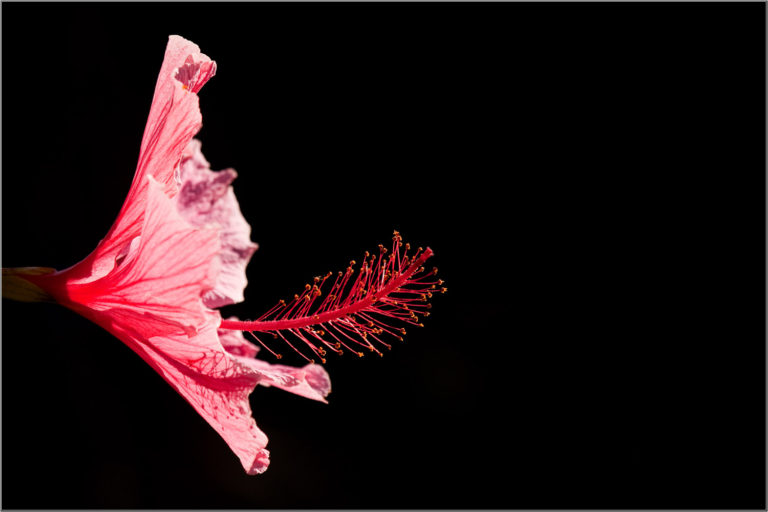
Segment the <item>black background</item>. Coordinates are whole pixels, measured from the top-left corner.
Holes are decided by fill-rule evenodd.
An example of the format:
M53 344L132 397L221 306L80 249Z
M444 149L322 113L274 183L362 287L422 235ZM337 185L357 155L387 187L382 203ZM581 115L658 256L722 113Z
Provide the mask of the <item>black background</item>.
M246 303L224 312L254 318L319 273L340 269L399 230L412 245L430 246L450 292L435 299L432 317L383 358L331 357L327 365L333 385L329 406L261 387L250 396L255 418L270 439L272 464L264 476L248 477L224 442L152 369L115 338L59 305L3 303L3 507L364 508L765 508L765 49L765 4L111 4L3 4L2 9L2 241L3 266L70 266L87 255L112 224L128 189L168 34L181 34L218 63L218 74L201 91L203 151L214 169L237 168L236 192L260 248L249 265ZM290 365L303 363L283 350Z

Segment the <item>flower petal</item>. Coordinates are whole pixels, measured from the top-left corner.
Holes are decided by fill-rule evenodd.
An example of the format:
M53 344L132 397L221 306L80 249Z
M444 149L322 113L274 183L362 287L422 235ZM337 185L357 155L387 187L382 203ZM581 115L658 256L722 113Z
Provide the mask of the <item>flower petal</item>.
M181 187L177 197L179 213L194 226L217 224L220 228L220 251L221 269L215 287L204 296L204 302L208 307L213 308L236 303L244 300L243 292L247 284L246 267L258 245L250 241L251 229L241 212L231 184L237 175L233 168L215 172L210 169L210 165L202 154L200 141L193 139L185 149L180 169Z
M117 219L106 236L92 253L70 273L69 278L84 281L96 279L105 275L115 266L115 258L132 239L139 235L146 201L147 176L151 176L159 183L166 194L172 197L178 192L177 175L182 152L192 138L200 129L202 122L197 92L216 72L216 63L202 53L197 45L179 36L170 36L161 68L141 145L138 163L130 190Z
M191 338L183 334L145 338L133 329L132 325L112 324L109 330L138 354L160 374L219 434L238 457L248 475L265 472L269 464L269 452L265 448L269 439L257 426L253 418L248 396L263 376L237 361L234 357L226 353L219 342L213 321ZM92 315L93 320L101 324L108 313L99 312Z
M219 237L217 228L194 228L176 212L175 201L167 197L160 184L148 175L148 198L140 237L135 238L115 269L102 279L79 284L68 283L66 287L68 296L62 301L80 312L82 307L99 311L109 311L114 323L129 324L143 337L183 332L193 336L201 326L210 322L210 311L202 305L201 296L215 285L219 268Z
M141 145L139 160L133 185L141 187L144 174L152 175L157 181L165 186L165 191L174 196L177 190L174 178L183 151L202 125L202 120L197 93L208 80L216 73L216 63L202 53L197 45L179 36L171 35L168 42L163 63L158 78L150 111Z
M241 331L219 330L219 336L225 349L238 361L261 375L260 384L267 387L273 386L303 397L327 403L325 398L331 391L330 379L325 369L321 365L310 364L300 368L274 364L254 358L248 352L256 353L258 347L252 344L245 339Z

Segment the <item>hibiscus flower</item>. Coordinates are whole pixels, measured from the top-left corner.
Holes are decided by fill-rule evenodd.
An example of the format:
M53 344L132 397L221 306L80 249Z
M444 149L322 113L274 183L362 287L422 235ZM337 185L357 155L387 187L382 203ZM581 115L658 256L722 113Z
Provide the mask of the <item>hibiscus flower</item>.
M257 247L250 239L251 228L243 217L231 185L236 176L234 169L213 172L201 151L201 143L193 138L202 125L197 93L215 73L216 65L194 44L178 36L170 36L141 145L138 165L126 200L109 232L90 255L70 268L59 271L40 267L3 269L3 297L28 301L53 300L88 318L120 339L157 371L221 435L250 475L265 471L269 463L266 435L255 425L248 398L257 385L273 386L323 403L331 389L329 377L321 365L327 349L340 353L347 349L362 356L361 348L381 354L385 335L401 337L405 329L393 327L392 320L421 326L418 315L427 316L432 292L446 290L421 266L433 251L419 249L411 256L396 231L391 251L381 245L377 256L366 253L356 277L353 261L345 272L339 272L321 304L316 304L333 274L318 277L290 302L282 301L255 322L222 318L217 308L242 301L246 281L245 268ZM245 339L245 332L277 358L281 357L259 337L267 334L295 350L310 362L303 367L290 367L255 359L261 347ZM309 357L293 344L297 341L312 353Z

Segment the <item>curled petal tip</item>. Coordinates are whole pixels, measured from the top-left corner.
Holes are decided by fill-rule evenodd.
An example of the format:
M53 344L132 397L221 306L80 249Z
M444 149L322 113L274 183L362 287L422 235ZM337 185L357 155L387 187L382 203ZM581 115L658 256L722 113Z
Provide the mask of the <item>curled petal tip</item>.
M247 467L245 468L248 475L256 475L264 473L268 468L270 462L269 458L269 454L268 450L261 450L253 461L249 468Z

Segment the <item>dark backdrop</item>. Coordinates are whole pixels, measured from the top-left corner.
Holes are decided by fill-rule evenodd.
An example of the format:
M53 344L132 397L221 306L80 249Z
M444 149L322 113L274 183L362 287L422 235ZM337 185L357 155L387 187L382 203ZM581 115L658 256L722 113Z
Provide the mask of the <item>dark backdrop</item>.
M260 248L249 265L246 304L226 312L254 318L317 274L339 269L398 230L414 245L431 246L450 292L435 299L432 318L383 358L328 358L334 388L328 406L262 387L251 396L255 419L269 437L273 463L264 476L248 477L223 441L148 365L112 336L61 306L3 302L3 507L197 507L764 508L765 5L761 4L126 4L2 4L3 266L69 266L87 255L112 224L129 186L168 34L182 34L218 62L218 74L201 91L203 149L214 169L237 168L236 191ZM303 363L283 350L290 365Z

